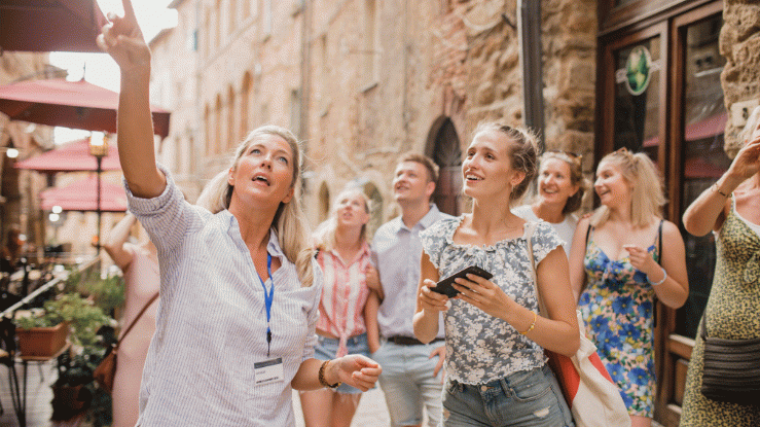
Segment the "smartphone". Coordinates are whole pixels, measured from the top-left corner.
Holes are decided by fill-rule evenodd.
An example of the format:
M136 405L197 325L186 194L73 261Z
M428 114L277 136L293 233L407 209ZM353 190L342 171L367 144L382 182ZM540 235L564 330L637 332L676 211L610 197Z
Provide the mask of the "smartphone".
M456 278L466 278L466 274L473 274L488 280L494 276L489 272L484 270L476 266L470 266L436 283L436 286L430 288L432 291L446 295L450 298L454 297L460 292L452 286Z

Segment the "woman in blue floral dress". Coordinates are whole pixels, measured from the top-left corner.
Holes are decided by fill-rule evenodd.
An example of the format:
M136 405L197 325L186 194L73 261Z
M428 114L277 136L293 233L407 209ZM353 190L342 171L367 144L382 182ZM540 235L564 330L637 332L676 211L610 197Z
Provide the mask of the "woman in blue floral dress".
M570 356L579 348L579 334L568 274L567 259L559 237L549 223L539 222L532 236L527 235L527 222L511 213L510 204L524 193L536 170L535 139L524 131L506 126L489 124L479 127L463 161L464 194L473 198L472 213L457 218L441 220L420 234L424 251L421 264L421 280L414 323L415 335L423 342L431 342L437 334L440 311L445 312L446 350L446 384L443 399L443 426L572 426L573 422L553 374L546 364L543 348ZM477 266L494 274L490 281L470 274L467 279L458 279L455 287L460 293L452 299L430 290L438 280L470 266ZM533 268L528 252L528 237L531 241L538 285L551 318L540 317L532 273Z
M598 167L595 189L600 198L601 204L592 217L580 221L574 237L570 260L571 280L587 330L587 335L597 346L599 355L619 388L631 418L632 427L650 427L653 415L655 382L653 324L655 296L667 306L677 308L684 304L688 295L688 283L683 240L676 225L661 218L661 207L665 202L660 179L654 165L647 155L642 153L634 154L622 149L603 157ZM667 243L659 254L660 240Z

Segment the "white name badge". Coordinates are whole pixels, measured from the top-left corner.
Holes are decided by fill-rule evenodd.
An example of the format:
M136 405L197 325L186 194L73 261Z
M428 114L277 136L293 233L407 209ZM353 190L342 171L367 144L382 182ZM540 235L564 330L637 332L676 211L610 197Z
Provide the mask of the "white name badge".
M265 385L273 382L284 381L284 371L282 358L278 358L260 362L254 364L254 378L255 386Z

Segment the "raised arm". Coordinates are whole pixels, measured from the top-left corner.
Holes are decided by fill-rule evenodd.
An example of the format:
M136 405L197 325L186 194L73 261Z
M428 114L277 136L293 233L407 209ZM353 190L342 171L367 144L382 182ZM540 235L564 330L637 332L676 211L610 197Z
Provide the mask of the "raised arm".
M140 29L130 0L122 0L125 16L120 18L114 14L109 14L110 23L104 26L97 40L99 47L114 58L121 70L121 80L117 124L118 148L122 170L132 192L137 197L150 198L160 195L166 186L166 178L156 166L153 139L153 126L149 101L150 61L152 56Z
M125 245L129 236L131 227L137 222L135 216L128 211L124 218L113 228L104 242L103 247L116 264L122 271L126 270L132 261L134 254L132 250Z
M751 120L753 128L749 142L740 149L728 170L715 184L703 192L686 210L683 217L684 228L691 234L697 236L702 236L712 231L718 231L721 227L725 218L723 213L730 202L727 197L743 182L760 171L760 125L757 121L758 116L757 107L752 116L756 120Z

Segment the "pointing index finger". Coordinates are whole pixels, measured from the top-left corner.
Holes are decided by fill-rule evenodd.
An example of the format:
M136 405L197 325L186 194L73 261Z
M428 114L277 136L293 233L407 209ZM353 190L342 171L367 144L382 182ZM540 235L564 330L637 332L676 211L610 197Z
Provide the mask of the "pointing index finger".
M122 4L124 11L124 18L130 20L134 21L136 20L133 6L131 0L122 0Z

